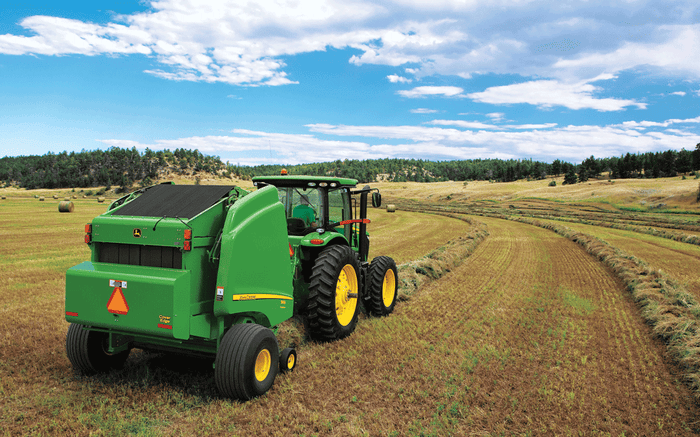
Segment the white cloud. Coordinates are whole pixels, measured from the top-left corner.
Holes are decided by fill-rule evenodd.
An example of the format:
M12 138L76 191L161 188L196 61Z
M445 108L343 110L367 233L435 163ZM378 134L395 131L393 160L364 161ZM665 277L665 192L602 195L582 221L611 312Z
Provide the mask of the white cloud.
M490 124L487 124L476 121L452 120L433 120L429 122L429 124L445 126L455 126L468 129L498 129L498 126Z
M148 70L150 74L172 80L219 82L246 85L278 85L296 83L286 70L282 57L334 48L353 48L361 52L348 58L353 64L408 65L405 71L419 78L431 75L470 77L476 74L516 74L527 77L549 78L568 83L579 82L596 76L641 68L653 68L661 74L681 75L694 80L700 79L700 64L693 59L700 50L700 24L695 22L696 0L637 0L623 3L595 0L565 4L506 0L483 2L472 0L394 0L381 3L367 0L284 0L249 3L235 0L153 0L147 3L149 10L128 15L116 15L110 23L98 24L56 17L32 16L20 22L29 35L0 34L0 53L16 55L27 54L55 55L78 54L91 56L141 54L155 57L161 65ZM658 10L670 11L660 17Z
M0 35L0 53L14 55L29 54L54 55L79 54L92 56L102 54L150 54L151 50L147 45L152 41L147 33L140 30L113 23L103 26L87 23L77 20L45 16L33 16L22 20L20 24L27 29L38 35L32 36Z
M498 122L503 120L505 116L505 114L500 112L495 112L493 113L489 113L485 115L490 118L495 122Z
M627 121L617 125L625 128L640 129L644 129L652 127L667 127L673 124L689 124L700 123L700 116L696 117L687 119L669 119L662 122L646 121Z
M421 87L416 87L410 90L403 90L397 91L397 94L409 98L420 98L430 96L459 97L464 97L462 94L463 90L462 88L453 86L419 86Z
M700 136L677 129L644 132L627 125L594 126L588 125L555 127L551 124L543 124L547 129L518 125L492 130L482 129L478 130L417 126L364 126L313 124L307 126L312 134L286 134L236 129L229 135L192 137L158 141L148 144L124 140L101 140L109 146L158 150L179 148L198 149L205 153L221 155L226 159L243 164L325 162L341 159L367 159L393 157L432 159L460 159L495 158L504 159L528 157L550 161L557 159L579 162L591 155L602 157L671 149L690 148L700 141ZM367 141L353 141L320 139L312 133L342 137L366 137ZM699 118L680 120L669 123L700 123ZM460 125L455 121L446 120L443 124ZM397 144L387 144L386 140L393 140Z
M450 158L442 152L439 159L461 159L457 150L461 148L482 148L493 152L497 151L501 156L524 157L536 157L547 160L564 159L579 162L592 154L596 156L618 156L628 152L633 153L671 149L678 149L686 145L690 146L700 141L700 136L683 132L682 134L655 131L646 133L618 126L591 126L591 125L555 127L545 123L546 129L535 128L522 131L482 130L477 131L409 126L384 126L308 125L311 131L329 135L374 137L383 139L408 140L415 142L417 146L425 145L417 156L434 156L432 147L438 144L454 149L453 154ZM402 156L394 153L389 156ZM522 126L512 126L516 129Z
M524 130L531 129L535 130L540 129L549 129L557 126L557 123L544 123L540 124L533 124L511 125L502 125L501 127L505 129L520 129Z
M440 112L437 110L425 108L416 108L410 110L411 113L420 114L430 114Z
M602 112L623 110L629 106L635 106L641 109L645 109L647 104L628 99L596 98L592 95L601 89L586 82L568 84L553 80L540 80L510 85L491 87L482 92L471 93L466 96L478 102L497 104L512 104L525 103L535 105L541 108L550 108L556 106L563 106L573 110L584 109L594 109Z
M396 75L390 75L386 77L388 78L390 82L395 83L411 83L413 79L411 79Z
M655 31L657 36L654 40L642 43L629 41L623 42L618 49L604 51L600 49L583 53L574 58L558 60L552 67L561 71L565 71L567 75L574 74L581 76L599 74L603 72L615 74L620 71L643 67L656 68L672 74L678 74L700 80L700 63L693 61L693 54L700 52L700 24L684 25L660 25Z
M672 95L685 96L686 94L686 92L680 91L676 91L678 92L673 92L669 94Z

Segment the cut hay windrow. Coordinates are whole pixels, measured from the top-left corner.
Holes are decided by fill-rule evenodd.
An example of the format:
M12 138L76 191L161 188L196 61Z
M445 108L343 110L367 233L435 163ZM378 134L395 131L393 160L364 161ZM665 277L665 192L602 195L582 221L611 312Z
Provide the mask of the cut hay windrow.
M700 399L700 344L700 304L684 287L664 273L649 266L643 261L626 253L595 237L572 230L564 226L551 224L528 218L519 217L509 219L549 229L577 243L612 269L627 285L634 299L642 307L642 315L653 328L654 332L665 340L672 355L684 368L686 378L696 397Z
M684 369L684 375L696 398L700 399L700 304L683 286L661 271L650 266L639 258L634 257L596 237L573 230L564 226L551 223L545 223L530 217L523 217L507 214L502 211L487 213L483 211L476 214L524 223L548 229L577 243L613 270L626 284L636 302L640 305L644 319L652 326L653 332L665 341L672 355ZM417 211L421 209L420 204L416 202L401 205L402 209ZM462 207L462 213L473 214L470 210ZM439 209L430 204L426 209ZM453 207L447 207L453 211L458 211Z
M610 268L624 281L636 302L640 305L643 318L652 326L653 332L665 341L671 354L684 369L684 376L696 398L700 400L700 303L679 283L661 271L650 266L642 260L632 256L602 240L593 236L573 230L562 225L542 222L530 217L523 217L505 214L502 209L500 213L495 212L487 213L483 211L476 214L497 218L521 222L550 230L577 243ZM401 205L402 209L418 211L421 204L412 201L410 205ZM473 214L467 208L463 208L462 213ZM457 208L448 208L455 212Z
M486 225L473 219L453 214L443 213L434 213L464 221L473 225L472 230L467 234L456 239L450 241L445 245L434 250L421 258L402 264L398 266L399 280L399 300L406 300L417 290L430 281L438 279L455 267L459 266L465 259L471 255L478 246L488 235L488 231Z
M401 208L411 211L420 211L443 212L447 211L501 218L523 216L527 217L578 223L634 232L663 238L679 242L700 246L700 236L666 229L673 227L692 231L698 229L698 225L690 225L669 220L665 220L655 217L651 217L647 220L641 221L643 225L636 225L631 222L634 220L622 220L618 218L601 219L590 216L601 217L600 213L582 215L569 211L554 211L550 210L544 213L534 208L523 209L519 208L505 208L493 207L489 208L465 206L458 207L445 205L426 204L419 208L414 201L407 205L402 201L397 203ZM616 212L612 215L618 215L623 213Z

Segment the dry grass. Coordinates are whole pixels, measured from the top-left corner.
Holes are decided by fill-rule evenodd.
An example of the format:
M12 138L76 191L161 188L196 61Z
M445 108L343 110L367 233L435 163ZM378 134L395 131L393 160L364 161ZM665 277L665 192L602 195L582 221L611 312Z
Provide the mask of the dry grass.
M388 213L382 208L369 208L367 213L372 223L367 227L370 234L370 258L384 255L391 256L399 264L421 257L432 250L442 245L449 240L460 237L470 232L471 227L470 223L438 215L415 214L415 212L399 211Z
M3 435L171 435L171 428L187 435L232 433L240 435L263 434L313 434L315 429L327 429L327 423L355 426L359 418L351 414L324 419L317 413L309 414L309 409L320 411L312 404L299 411L300 394L312 387L320 394L331 389L312 371L315 366L324 367L328 378L333 378L329 364L334 362L345 346L339 342L336 346L305 343L299 350L301 364L298 372L317 380L317 385L295 380L296 376L280 377L269 396L245 405L219 398L214 385L211 361L133 351L124 371L97 377L81 377L74 374L65 355L65 334L68 326L64 318L65 270L89 257L89 251L83 242L83 225L106 210L108 203L100 204L94 198L74 199L75 213L61 214L51 192L42 193L48 200L40 203L31 192L14 191L0 204L0 279L0 311L4 322L0 332L0 422ZM395 234L389 243L399 240L413 249L404 251L405 257L422 250L421 255L471 230L470 224L444 217L427 218L422 215L403 212L395 216L379 210L372 210L374 221L368 228L373 231L371 254L392 254L392 248L384 246L374 225L381 226L381 232ZM299 344L304 342L302 321L297 318L289 322L279 335ZM441 231L427 235L413 225L414 221L427 228L436 224ZM283 423L270 419L270 410L284 417ZM360 325L374 326L377 321L363 320ZM68 193L58 191L59 200Z
M508 202L515 200L531 198L545 199L563 202L591 202L641 208L663 203L669 208L676 207L700 213L700 205L695 201L698 190L698 181L692 178L684 180L680 177L653 179L636 179L616 180L612 183L605 180L592 180L582 184L562 185L563 177L553 178L557 183L557 187L548 187L551 178L535 181L519 181L507 183L490 183L486 181L460 182L452 181L426 184L409 182L405 183L386 183L372 184L381 190L388 199L411 199L423 201L441 201L451 203L482 201Z

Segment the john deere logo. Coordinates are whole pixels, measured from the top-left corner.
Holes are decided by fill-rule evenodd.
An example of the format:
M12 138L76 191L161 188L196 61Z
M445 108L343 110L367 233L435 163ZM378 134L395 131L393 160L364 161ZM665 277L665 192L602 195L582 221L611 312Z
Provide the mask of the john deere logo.
M133 230L133 236L136 238L140 238L141 236L141 229L136 228L136 229Z

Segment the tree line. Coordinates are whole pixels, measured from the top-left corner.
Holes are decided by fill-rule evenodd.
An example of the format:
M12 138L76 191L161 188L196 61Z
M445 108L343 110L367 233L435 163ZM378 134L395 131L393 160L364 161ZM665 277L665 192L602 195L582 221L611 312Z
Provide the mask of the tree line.
M0 182L7 184L16 184L26 189L43 188L66 188L106 186L116 186L126 189L137 181L149 182L156 179L165 172L180 172L189 171L214 173L226 169L219 157L204 155L197 150L177 149L173 152L167 150L158 152L147 149L142 154L134 148L128 149L113 147L105 151L101 150L74 152L50 153L40 156L36 155L0 158Z
M414 181L418 182L488 180L498 182L509 182L522 179L540 180L547 177L565 175L565 183L584 182L590 178L597 178L604 176L611 179L626 178L649 178L668 177L700 170L700 142L691 152L685 149L633 154L628 153L619 157L596 158L592 156L577 165L558 159L550 163L528 159L513 160L485 159L438 161L393 158L366 160L337 160L333 162L294 165L285 167L281 165L239 166L227 164L227 172L244 179L257 175L278 174L283 167L291 174L324 175L353 178L363 182L371 182L379 180L398 182Z
M118 186L124 190L139 180L143 186L170 173L205 173L247 179L260 175L279 174L283 167L291 174L326 175L356 179L363 183L383 180L397 182L413 181L418 182L488 180L496 182L508 182L523 179L538 180L553 176L565 175L565 183L584 182L590 178L649 178L668 177L700 170L700 143L691 151L683 149L632 154L628 153L619 157L596 158L592 156L576 164L557 159L550 163L528 159L482 159L439 161L393 158L365 160L339 160L328 162L293 165L273 165L243 166L223 163L218 156L205 155L197 150L180 149L159 151L115 148L90 151L0 158L0 181L6 185L15 184L28 189L41 188L83 188L101 186Z

